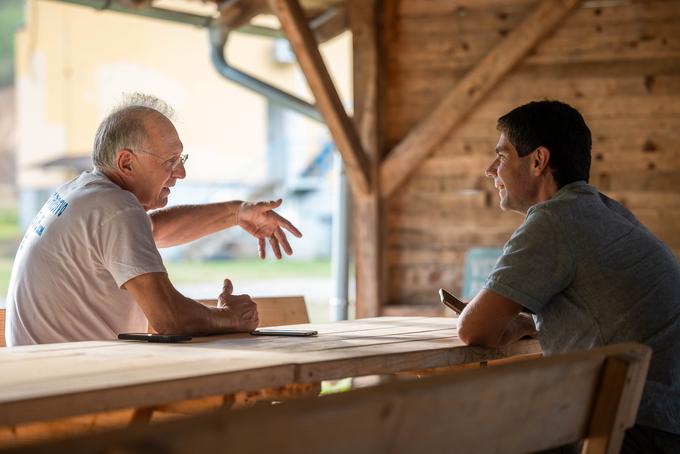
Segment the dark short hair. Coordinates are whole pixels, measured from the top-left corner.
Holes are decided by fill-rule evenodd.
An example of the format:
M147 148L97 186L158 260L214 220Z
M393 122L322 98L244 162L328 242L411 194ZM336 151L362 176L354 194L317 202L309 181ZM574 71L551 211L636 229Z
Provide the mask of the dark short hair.
M526 156L540 146L547 148L550 152L549 164L557 184L558 188L575 181L583 180L588 181L591 161L591 133L582 116L576 109L563 102L546 100L531 102L516 108L498 119L497 129L505 134L508 139L516 149L519 156Z

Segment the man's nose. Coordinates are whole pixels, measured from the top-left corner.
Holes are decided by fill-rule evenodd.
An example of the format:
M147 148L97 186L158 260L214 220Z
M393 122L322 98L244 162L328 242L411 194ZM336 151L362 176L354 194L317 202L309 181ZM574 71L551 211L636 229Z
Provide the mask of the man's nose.
M497 174L497 167L498 159L496 159L486 168L485 172L485 176L487 177L494 178Z
M175 178L180 179L184 179L186 176L186 171L185 164L181 162L180 162L174 170L172 176Z

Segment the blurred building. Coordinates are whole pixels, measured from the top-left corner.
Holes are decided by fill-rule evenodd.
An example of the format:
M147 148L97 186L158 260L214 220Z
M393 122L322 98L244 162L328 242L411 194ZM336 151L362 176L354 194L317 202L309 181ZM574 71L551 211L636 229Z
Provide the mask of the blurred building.
M155 95L169 102L177 112L176 125L190 158L187 163L187 178L176 187L170 200L170 204L206 202L229 199L287 198L284 213L297 223L305 233L305 241L293 245L298 258L327 256L330 248L330 171L332 148L326 126L282 108L263 97L221 77L211 65L207 29L68 4L56 1L28 0L26 4L26 27L18 33L16 44L16 98L18 114L17 153L16 158L21 224L25 227L54 188L90 166L89 155L97 124L126 92L143 92ZM285 41L233 32L226 53L231 63L273 85L311 101L306 83ZM343 99L351 99L351 38L345 33L322 45L322 52ZM242 247L239 235L233 232L222 238L209 238L189 248L164 252L168 256L214 257L240 255ZM173 1L186 9L205 10L212 7L201 3ZM255 251L255 245L248 243L245 247ZM264 16L263 21L276 20Z
M16 145L16 132L15 97L14 88L10 85L8 86L0 87L0 208L13 205L15 186L15 166L14 162Z

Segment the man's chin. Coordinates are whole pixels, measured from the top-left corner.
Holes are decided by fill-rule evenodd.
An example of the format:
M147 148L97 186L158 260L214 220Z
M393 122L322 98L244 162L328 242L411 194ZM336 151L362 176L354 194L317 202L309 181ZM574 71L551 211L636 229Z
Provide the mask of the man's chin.
M150 209L159 209L165 207L168 203L168 198L167 196L165 197L160 197L158 198Z

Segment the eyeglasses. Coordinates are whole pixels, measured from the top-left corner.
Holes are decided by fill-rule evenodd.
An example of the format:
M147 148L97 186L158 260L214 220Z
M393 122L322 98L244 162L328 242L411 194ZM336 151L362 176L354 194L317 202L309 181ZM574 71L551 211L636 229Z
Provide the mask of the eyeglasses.
M169 170L174 171L180 164L185 164L188 159L189 155L185 153L170 159L166 159L165 157L149 152L145 150L137 150L142 153L148 154L164 161L164 164ZM134 150L130 150L133 152L134 154Z

